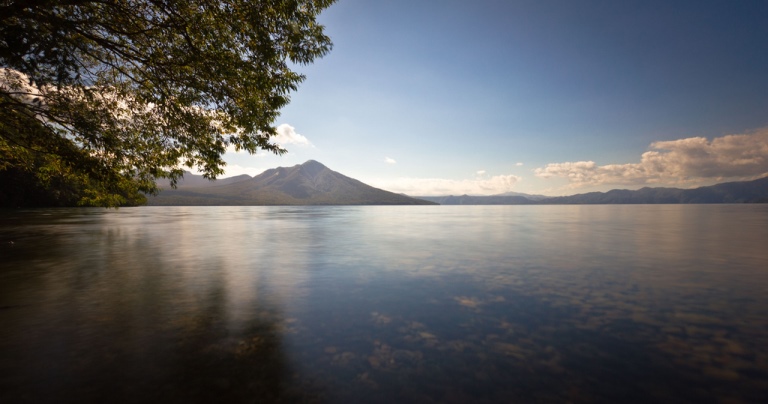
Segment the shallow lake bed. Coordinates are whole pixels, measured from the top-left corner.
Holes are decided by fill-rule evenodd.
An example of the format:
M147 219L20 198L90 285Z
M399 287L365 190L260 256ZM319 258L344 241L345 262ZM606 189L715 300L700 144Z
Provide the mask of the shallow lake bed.
M1 212L0 226L0 402L163 401L302 402L759 402L768 397L768 205L601 205L595 206L275 207L148 207L114 210L62 209Z

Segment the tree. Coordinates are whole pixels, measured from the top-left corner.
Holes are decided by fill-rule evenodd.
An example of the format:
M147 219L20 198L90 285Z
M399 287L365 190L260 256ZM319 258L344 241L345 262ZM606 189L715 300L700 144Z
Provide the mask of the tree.
M156 178L169 178L174 186L183 174L181 166L194 167L211 179L223 173L222 153L229 147L255 153L259 148L279 154L285 151L269 139L277 133L273 123L304 76L292 70L293 66L307 64L330 51L332 44L315 18L336 0L0 0L0 181L4 182L3 192L13 192L6 184L34 177L36 191L63 191L57 203L110 206L141 203L142 193L157 194Z

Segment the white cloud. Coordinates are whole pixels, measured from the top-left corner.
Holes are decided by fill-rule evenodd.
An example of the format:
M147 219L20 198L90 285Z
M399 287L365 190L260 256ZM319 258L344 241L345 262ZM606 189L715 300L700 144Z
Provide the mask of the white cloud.
M479 170L475 173L479 176L482 176L486 174L486 170Z
M300 134L296 133L294 126L285 123L280 125L276 129L277 135L271 138L271 141L281 146L292 144L303 146L313 146L306 137ZM247 153L244 149L236 150L235 145L229 144L226 149L226 153ZM262 157L272 154L262 151L264 150L260 150L254 155L257 157Z
M525 164L521 162L517 162L515 165L519 167L519 166L523 166Z
M393 159L389 157L385 157L384 162L386 162L388 164L395 164L397 163L396 160Z
M535 175L542 178L567 178L571 188L592 185L613 184L630 185L653 184L686 185L697 185L725 180L749 179L768 175L768 127L751 133L721 136L710 141L702 137L696 137L667 141L654 142L650 146L651 150L642 154L640 163L614 164L599 166L594 161L586 161L555 163L534 170Z
M280 125L276 128L277 132L277 136L273 138L274 142L282 146L289 144L293 144L305 146L313 146L306 137L300 134L296 133L295 129L293 126L284 123Z
M391 180L372 180L368 182L370 185L393 192L417 196L427 196L460 195L464 194L475 195L492 195L511 191L515 184L521 180L521 177L513 175L501 175L490 177L484 177L468 180L457 180L433 178L402 178Z

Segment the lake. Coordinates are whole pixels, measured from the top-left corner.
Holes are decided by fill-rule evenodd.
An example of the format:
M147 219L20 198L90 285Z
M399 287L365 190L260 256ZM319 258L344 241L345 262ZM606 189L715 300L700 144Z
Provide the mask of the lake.
M105 209L48 209L0 212L0 403L118 402L497 403L768 402L768 205L591 205L585 206L207 207L152 207Z

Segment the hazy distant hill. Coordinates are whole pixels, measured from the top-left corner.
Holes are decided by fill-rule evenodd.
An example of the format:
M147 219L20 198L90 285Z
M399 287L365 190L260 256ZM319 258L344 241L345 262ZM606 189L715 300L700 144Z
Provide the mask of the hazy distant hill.
M191 188L208 187L225 185L252 179L251 176L244 174L237 176L214 180L209 180L199 175L194 175L186 171L184 176L177 185L178 188Z
M522 195L506 195L476 196L465 195L455 196L451 195L449 196L417 196L417 198L438 203L442 205L507 205L530 204L535 204L537 200L531 199Z
M550 198L549 196L533 194L529 194L516 192L508 192L504 193L498 194L492 196L522 196L530 200L540 200Z
M281 167L268 170L252 178L246 175L215 181L209 181L199 176L185 174L184 180L177 189L165 189L156 197L148 197L148 205L426 205L435 203L409 197L375 188L331 170L317 161L312 160L289 168Z
M768 176L754 181L732 182L724 183L692 189L664 188L650 188L646 187L638 190L613 190L606 192L595 192L559 197L548 198L539 202L543 204L658 204L697 203L768 203Z

